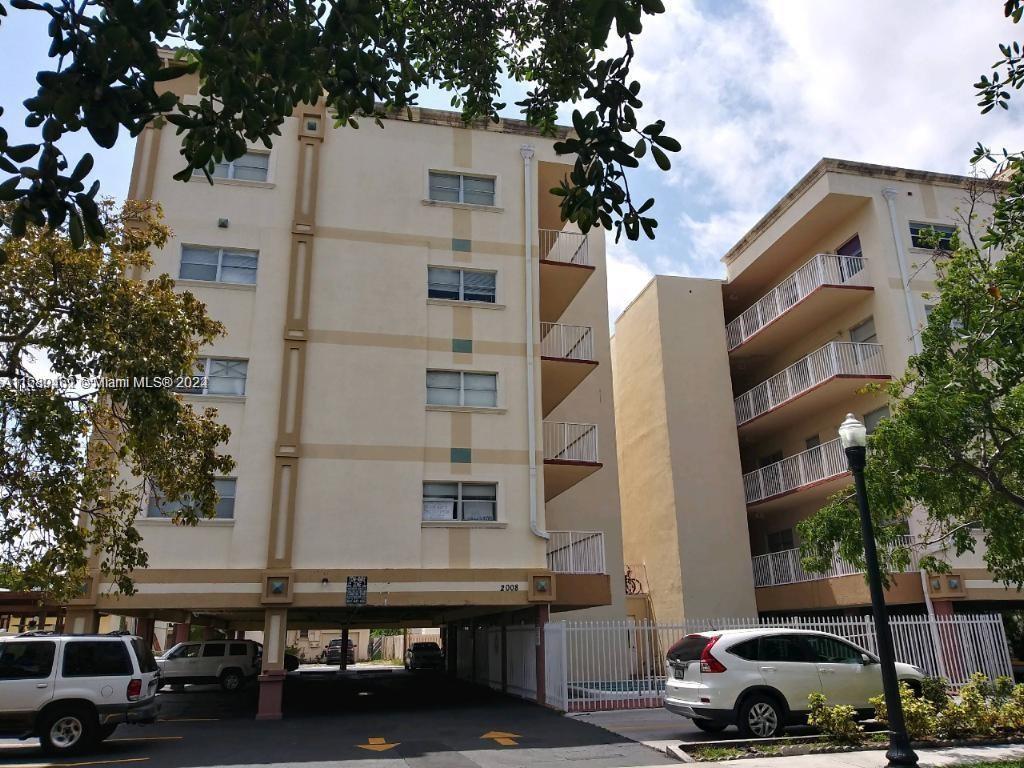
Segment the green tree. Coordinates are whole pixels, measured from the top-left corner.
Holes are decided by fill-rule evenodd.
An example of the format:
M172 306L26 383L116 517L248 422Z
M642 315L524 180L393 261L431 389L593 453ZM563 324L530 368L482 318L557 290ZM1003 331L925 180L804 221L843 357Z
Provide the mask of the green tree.
M932 259L937 275L938 299L921 334L922 352L909 358L907 373L888 387L891 414L870 437L866 482L882 558L894 569L907 564L911 553L895 544L909 514L923 505L926 543L958 554L974 550L978 536L985 543L985 561L997 580L1024 586L1024 443L1024 175L1019 157L1010 159L1008 184L981 180L972 188L962 227L947 250L936 249ZM805 568L824 570L834 553L863 566L863 550L855 502L848 491L834 495L821 511L798 525ZM994 206L990 222L977 219L975 209L986 199ZM934 572L948 569L940 557L927 557L921 566Z
M72 165L59 148L63 134L85 129L101 147L112 147L125 130L131 137L164 115L183 135L183 168L175 177L188 180L195 169L211 169L214 162L243 155L248 141L269 144L298 104L323 98L339 123L357 127L362 116L378 118L416 103L418 89L434 85L453 93L451 101L467 121L497 118L502 75L530 86L519 106L528 122L552 133L559 104L585 101L589 107L572 115L576 136L557 144L558 152L575 154L574 168L558 189L564 219L575 222L585 231L597 223L629 238L653 237L657 222L647 214L654 202L634 200L624 175L649 153L659 168L669 169L668 153L680 150L679 142L663 134L663 120L643 126L638 119L640 83L630 78L635 36L642 31L643 17L664 12L663 0L322 0L57 0L41 4L32 0L0 0L0 21L10 8L48 16L54 70L37 73L38 92L26 100L28 126L40 129L40 142L11 146L0 128L0 198L18 203L1 222L19 236L28 223L58 225L70 217L74 242L103 237L102 223L95 210L97 185L85 189L92 162L88 155ZM166 87L169 82L192 72L202 78L198 101L186 103ZM158 54L161 43L177 47L177 61L166 67Z
M159 488L167 502L184 502L166 507L174 523L194 526L200 518L213 516L217 498L212 478L229 473L234 462L217 449L228 438L229 429L216 423L212 408L199 414L155 377L177 377L193 373L198 348L222 334L222 327L207 316L205 306L189 293L177 293L168 275L144 281L130 279L131 273L150 267L149 248L163 246L169 234L157 208L134 202L120 210L107 200L96 207L107 235L103 243L75 247L69 225L55 230L29 225L21 236L7 233L0 241L8 256L0 266L0 553L0 587L43 590L59 599L69 597L80 586L93 552L98 566L124 593L133 591L131 571L148 563L135 522L141 505Z

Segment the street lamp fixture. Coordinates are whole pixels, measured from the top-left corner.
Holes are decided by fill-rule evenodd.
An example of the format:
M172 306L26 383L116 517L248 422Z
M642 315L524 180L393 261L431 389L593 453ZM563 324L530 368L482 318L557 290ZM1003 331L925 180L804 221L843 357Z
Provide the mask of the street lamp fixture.
M911 747L905 724L894 661L893 643L880 572L873 526L868 503L864 478L867 434L866 427L851 413L838 429L841 444L844 449L854 481L864 543L866 568L869 584L884 694L886 704L890 734L889 748L886 753L889 766L917 766L918 757Z

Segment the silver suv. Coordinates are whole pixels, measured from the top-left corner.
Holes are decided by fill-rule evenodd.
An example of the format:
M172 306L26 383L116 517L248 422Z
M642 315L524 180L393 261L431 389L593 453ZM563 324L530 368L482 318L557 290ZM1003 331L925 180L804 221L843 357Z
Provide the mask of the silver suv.
M225 691L238 691L246 682L255 678L260 671L262 648L258 643L248 640L208 640L178 643L157 660L161 673L162 683L179 689L187 684L219 683Z
M40 738L43 749L49 754L75 754L91 747L110 736L120 723L153 723L158 713L156 698L159 674L153 655L141 638L124 635L64 635L37 632L0 638L0 737Z

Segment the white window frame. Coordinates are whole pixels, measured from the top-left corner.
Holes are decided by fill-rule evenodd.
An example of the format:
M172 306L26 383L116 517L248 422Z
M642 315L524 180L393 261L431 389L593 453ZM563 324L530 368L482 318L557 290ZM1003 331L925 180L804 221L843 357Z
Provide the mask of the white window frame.
M181 394L196 396L231 397L245 397L247 393L248 377L248 359L210 356L202 356L197 359L197 364L202 360L202 371L200 372L198 364L196 372L192 376L197 378L202 377L204 381L204 385L201 392L195 392L185 389L177 391ZM210 367L212 361L219 361L236 363L241 362L246 363L246 375L243 381L242 394L219 393L215 392L213 393L209 392Z
M190 243L182 243L179 258L179 275L178 280L189 280L197 282L230 285L255 286L258 279L259 257L259 251L251 249L222 247L201 245ZM217 253L216 277L212 280L205 280L201 278L187 278L181 277L182 266L184 265L184 256L186 249L203 250ZM249 283L222 280L223 262L225 252L249 255L256 257L256 266L253 270L254 276L253 282Z
M270 182L271 172L271 152L255 149L247 148L244 154L239 158L226 162L227 168L227 175L221 176L214 173L209 174L212 179L229 180L241 183L248 183L261 184ZM237 179L235 176L235 163L247 155L257 155L267 157L267 171L266 178L261 180L257 179ZM194 170L193 175L198 175L205 178L202 167ZM214 163L214 172L218 164Z
M483 208L499 208L499 177L495 175L432 168L427 171L426 188L426 199L433 203L443 205L462 205ZM432 174L455 176L459 177L458 200L454 201L436 199L431 196L431 178ZM465 202L465 182L466 178L492 181L494 186L491 204Z
M498 287L497 270L477 269L467 269L462 267L441 265L428 265L427 282L428 299L435 301L456 301L493 306L498 303ZM441 297L430 297L430 269L441 269L459 272L459 298L455 299L449 299ZM465 299L465 273L475 273L490 274L494 276L494 296L493 301L484 301L477 299Z
M200 522L209 522L214 521L223 522L235 520L235 511L237 502L238 480L237 476L227 476L223 477L215 477L214 481L232 481L234 484L234 489L231 496L225 496L219 495L218 503L229 498L232 502L230 517L226 517L200 518ZM171 520L170 516L161 513L151 515L150 511L159 495L159 489L155 489L144 499L143 517L148 520ZM160 512L159 506L155 508Z
M499 388L498 373L487 371L466 371L447 369L440 369L428 368L426 372L427 377L432 373L446 373L459 375L459 400L458 404L434 403L430 402L430 387L426 385L426 380L424 380L426 391L426 404L431 407L444 408L464 407L469 408L499 408ZM494 405L481 406L477 405L466 405L465 374L476 375L494 376L495 385L494 389L495 397Z
M925 246L914 244L915 235L914 232L915 228L919 230L934 229L940 236L938 247L942 249L941 240L948 238L952 239L953 234L959 229L956 225L944 223L925 222L912 220L908 222L908 232L910 236L911 243L911 247L920 250L933 250ZM949 230L948 235L945 230Z
M423 482L423 488L421 508L421 522L428 523L464 523L468 525L494 523L499 521L499 505L500 491L498 482L482 481L434 480ZM463 504L464 500L463 491L464 486L489 486L494 488L493 511L493 517L487 520L473 519L466 520L463 516ZM455 516L441 520L423 517L423 506L429 501L441 501L448 502L453 500L443 497L427 497L426 492L426 486L434 484L451 484L457 486L457 496L454 501L455 507ZM471 497L470 501L481 501Z

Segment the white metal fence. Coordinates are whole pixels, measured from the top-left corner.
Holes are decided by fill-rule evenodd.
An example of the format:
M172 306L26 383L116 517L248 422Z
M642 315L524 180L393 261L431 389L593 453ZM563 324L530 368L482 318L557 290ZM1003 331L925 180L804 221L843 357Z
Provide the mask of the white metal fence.
M575 360L594 360L594 337L590 326L569 325L560 323L541 322L541 355L546 357Z
M863 257L844 256L831 254L817 254L727 325L727 341L729 350L734 349L822 285L844 285L863 270L865 261Z
M882 345L874 343L840 342L829 342L748 391L735 398L736 422L741 425L835 376L880 376L887 375Z
M549 570L555 573L576 574L606 574L604 538L604 531L549 531L550 537L547 542L547 563Z
M752 557L752 565L755 587L771 586L858 574L864 571L835 554L831 566L827 571L820 573L807 571L802 567L799 547ZM910 535L898 537L897 544L902 547L912 547L916 540ZM905 571L917 570L917 558L913 556Z
M587 236L581 233L562 230L544 229L539 229L539 256L543 260L586 266L590 265Z
M809 484L832 478L848 472L848 463L838 437L827 442L745 474L743 480L746 500L747 504L753 504L788 492Z
M579 423L544 421L543 426L543 459L548 460L593 463L599 462L598 441L598 429L596 425Z
M876 653L874 622L871 617L844 617L730 618L669 624L637 623L630 621L584 622L558 622L545 625L547 703L570 712L657 707L663 703L666 674L665 655L673 643L687 634L713 628L724 629L764 626L812 629L835 634ZM990 676L1013 675L1002 620L996 613L937 617L932 621L926 616L894 616L891 620L896 660L916 665L927 674L946 677L954 688L963 685L974 671Z

